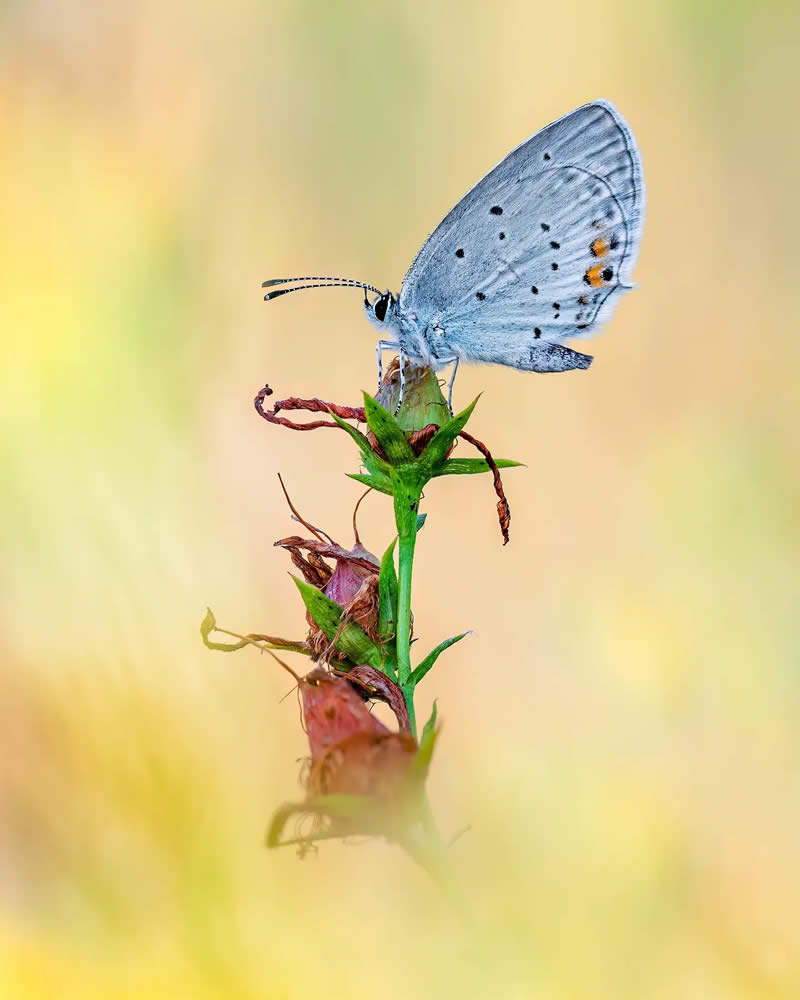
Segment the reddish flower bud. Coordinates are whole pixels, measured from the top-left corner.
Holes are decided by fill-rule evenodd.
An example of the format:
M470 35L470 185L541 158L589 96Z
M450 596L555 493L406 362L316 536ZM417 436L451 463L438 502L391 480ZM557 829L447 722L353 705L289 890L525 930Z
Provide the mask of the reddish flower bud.
M378 686L398 713L402 731L392 732L376 717L348 679L317 667L298 681L303 707L303 719L309 740L311 759L305 782L308 798L334 793L373 796L388 801L399 788L418 749L417 743L407 730L408 719L400 690L386 692L386 687L397 688L390 680L376 671L361 667L353 671L354 679L367 690Z

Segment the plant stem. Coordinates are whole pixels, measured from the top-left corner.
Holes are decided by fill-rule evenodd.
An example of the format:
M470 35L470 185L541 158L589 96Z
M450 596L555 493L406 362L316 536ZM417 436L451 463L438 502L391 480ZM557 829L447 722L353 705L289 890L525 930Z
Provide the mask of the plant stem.
M416 538L416 529L409 535L401 534L399 540L398 599L397 647L398 679L401 687L406 684L411 673L410 650L411 589L414 553Z
M415 687L412 685L407 685L401 688L405 701L408 713L410 730L411 734L415 739L417 738L415 710L414 703L414 693Z
M434 828L423 829L411 832L401 840L402 845L412 858L428 873L444 892L446 898L462 914L469 913L457 882L453 879L449 868L446 850ZM425 808L430 809L426 802Z
M402 690L408 709L412 735L416 738L416 728L413 698L414 686L408 682L411 674L410 647L411 629L411 593L413 562L417 531L417 516L421 489L414 483L409 483L401 472L394 477L394 496L395 516L398 535L398 602L396 639L398 682Z

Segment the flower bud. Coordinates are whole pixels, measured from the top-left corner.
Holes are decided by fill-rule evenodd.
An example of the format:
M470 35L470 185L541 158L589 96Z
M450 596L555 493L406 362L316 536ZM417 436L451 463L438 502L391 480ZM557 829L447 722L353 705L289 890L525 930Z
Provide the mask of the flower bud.
M300 681L304 720L309 739L311 761L306 780L308 798L329 794L366 795L389 801L402 784L418 747L416 742L406 730L392 732L375 716L347 679L333 675L318 667ZM392 684L385 677L382 684Z
M450 417L448 404L442 393L438 378L431 368L406 362L403 401L395 417L403 431L418 431L430 425L442 426ZM380 388L375 398L389 413L394 413L400 392L399 361L395 358L388 367Z

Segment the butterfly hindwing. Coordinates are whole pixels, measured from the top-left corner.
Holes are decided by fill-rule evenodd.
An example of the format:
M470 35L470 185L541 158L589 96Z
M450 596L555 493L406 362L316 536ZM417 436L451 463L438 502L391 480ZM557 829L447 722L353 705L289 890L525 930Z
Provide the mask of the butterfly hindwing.
M639 153L627 124L611 104L599 101L582 107L541 130L507 156L457 204L426 242L404 280L400 295L400 307L416 316L419 323L438 327L444 346L460 357L538 370L561 370L565 367L585 367L583 363L568 364L561 350L552 356L560 368L539 368L540 363L550 364L546 346L572 337L589 336L608 318L629 281L638 252L644 207L644 187Z

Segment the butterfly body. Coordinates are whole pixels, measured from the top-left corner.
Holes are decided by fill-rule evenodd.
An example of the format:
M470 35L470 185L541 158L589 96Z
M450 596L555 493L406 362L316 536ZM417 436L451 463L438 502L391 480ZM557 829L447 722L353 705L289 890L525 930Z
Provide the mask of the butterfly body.
M413 311L405 311L400 308L397 297L387 290L374 304L365 299L364 309L369 321L382 335L385 341L397 346L407 358L419 364L438 370L457 359L466 360L447 344L446 330L439 324L439 317L434 315L422 323ZM385 302L385 312L381 301Z
M404 313L399 307L397 299L388 291L382 295L390 299L383 322L375 319L373 302L365 301L365 311L369 320L383 335L378 348L397 348L408 359L437 371L454 362L491 363L503 363L521 370L544 372L566 370L570 368L588 368L591 362L590 357L548 341L538 342L534 333L533 343L526 339L517 343L515 352L507 347L502 361L498 358L491 340L483 338L479 327L466 339L462 337L448 337L445 316L435 315L426 323L422 324L415 313Z
M379 294L372 302L364 295L366 316L382 335L378 347L397 349L406 357L435 368L462 361L504 365L526 371L549 372L589 367L592 358L564 345L563 341L593 336L611 316L625 291L630 289L644 221L645 191L640 153L627 122L609 101L596 101L579 108L540 130L502 159L453 208L425 242L406 275L398 295L361 285ZM339 283L344 279L296 279ZM269 293L268 299L292 289Z

